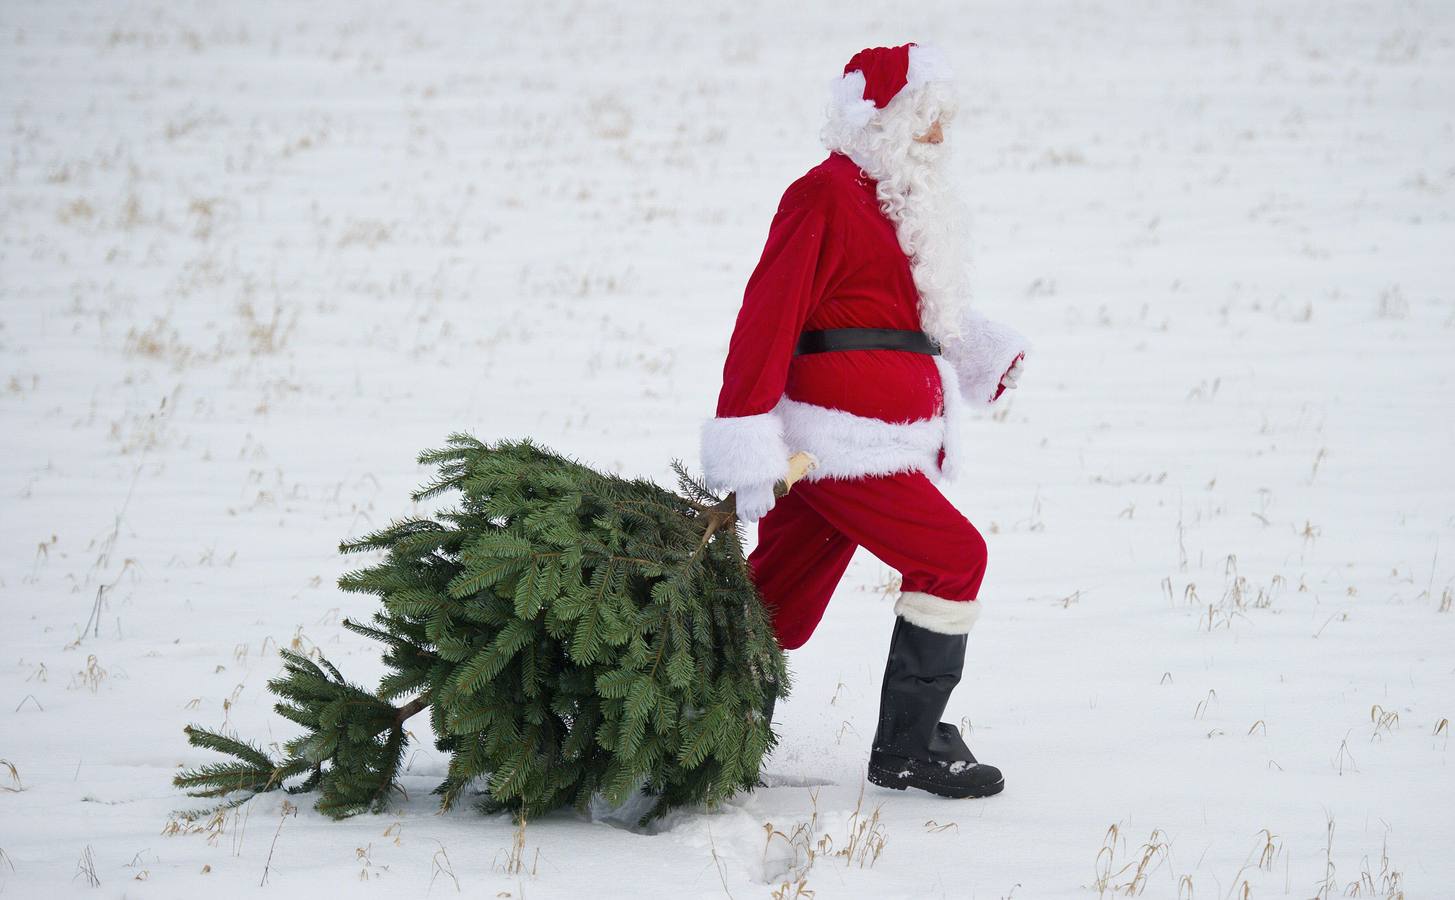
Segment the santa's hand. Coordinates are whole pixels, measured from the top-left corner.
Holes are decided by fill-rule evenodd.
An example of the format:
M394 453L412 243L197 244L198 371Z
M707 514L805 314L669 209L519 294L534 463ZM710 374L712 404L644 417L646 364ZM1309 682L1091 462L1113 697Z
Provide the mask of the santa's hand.
M763 517L775 505L774 484L770 482L743 486L735 489L736 501L736 514L738 519L746 523L751 523Z
M1019 378L1023 370L1022 362L1024 358L1023 354L1017 356L1001 379L999 384L1006 389L1013 389L1017 387Z

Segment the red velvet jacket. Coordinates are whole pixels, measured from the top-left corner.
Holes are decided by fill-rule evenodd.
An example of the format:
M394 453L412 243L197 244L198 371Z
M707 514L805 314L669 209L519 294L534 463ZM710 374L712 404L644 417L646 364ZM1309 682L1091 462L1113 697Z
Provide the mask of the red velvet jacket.
M782 477L790 453L806 449L821 463L807 478L846 477L919 469L934 477L953 474L957 454L954 428L961 399L988 404L1001 394L1000 377L1027 345L1021 334L966 310L962 337L945 343L941 357L898 350L835 351L794 356L793 351L802 330L853 327L919 329L918 295L908 259L900 248L893 223L879 210L874 184L849 157L834 153L787 188L773 220L761 259L750 277L729 345L715 417L702 425L702 457L708 485L723 490Z

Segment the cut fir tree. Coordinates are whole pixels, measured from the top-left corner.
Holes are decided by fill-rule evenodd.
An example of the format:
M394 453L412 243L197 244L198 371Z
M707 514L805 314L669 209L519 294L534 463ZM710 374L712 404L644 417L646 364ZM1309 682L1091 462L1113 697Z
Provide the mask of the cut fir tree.
M477 786L480 810L532 817L567 805L585 811L596 794L615 806L639 789L654 799L641 825L677 806L718 802L756 784L760 761L777 740L761 711L771 698L788 695L787 662L744 561L732 494L720 499L673 460L680 495L648 481L603 474L524 439L485 444L466 434L452 434L445 449L420 453L419 462L438 466L438 477L412 494L415 501L458 490L461 505L428 518L405 520L339 546L339 552L384 551L382 563L342 575L340 589L377 596L381 604L368 625L345 618L343 626L381 642L388 673L373 693L347 682L330 662L282 649L285 671L268 683L278 712L305 730L282 746L280 759L238 738L191 725L188 742L231 757L177 775L173 784L217 803L180 814L190 819L244 802L262 791L319 792L316 808L336 819L388 807L410 737L406 720L427 708L437 748L451 755L446 778L434 791L446 810ZM779 496L815 462L809 454L797 454Z

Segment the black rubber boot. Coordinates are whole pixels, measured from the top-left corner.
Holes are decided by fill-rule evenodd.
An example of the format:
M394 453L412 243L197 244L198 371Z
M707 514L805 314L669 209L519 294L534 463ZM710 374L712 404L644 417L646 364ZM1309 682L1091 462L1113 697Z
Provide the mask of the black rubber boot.
M766 721L771 725L776 704L776 688L770 685L770 692L764 704L760 709L761 713ZM762 778L761 771L756 781L756 787L768 787Z
M957 727L939 720L962 674L967 636L945 634L918 626L898 615L892 635L882 689L878 726L871 750L867 777L873 784L901 790L912 786L940 796L959 798L987 796L1002 791L1005 782L999 769L978 762L965 744Z

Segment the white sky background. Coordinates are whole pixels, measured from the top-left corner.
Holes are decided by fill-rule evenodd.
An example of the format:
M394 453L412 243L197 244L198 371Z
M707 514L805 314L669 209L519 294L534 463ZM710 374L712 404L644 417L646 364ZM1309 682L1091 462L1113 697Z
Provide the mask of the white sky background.
M1204 897L1337 894L1369 875L1363 895L1441 896L1455 880L1448 718L1455 717L1455 361L1455 128L1455 9L1447 4L1068 3L799 5L376 4L7 2L0 10L0 681L0 749L24 790L0 793L0 892L16 897L85 888L77 864L88 852L106 896L179 896L269 890L410 896L456 889L438 870L442 846L461 891L478 896L765 896L798 873L818 897L1084 897L1128 882L1151 844L1146 897ZM529 825L534 876L502 872L512 826L463 809L439 818L428 792L445 768L420 724L404 802L392 814L333 823L304 806L277 834L281 797L262 797L219 838L159 835L171 811L191 803L168 784L176 768L214 758L185 746L183 724L223 725L265 742L291 735L266 694L279 643L318 647L360 684L381 673L375 648L337 623L372 612L368 597L339 593L337 542L417 512L407 494L430 475L414 458L460 429L485 439L528 435L601 468L670 482L673 456L697 466L697 427L713 410L732 321L782 188L825 155L816 138L827 82L860 47L914 40L943 45L962 78L962 113L948 135L974 216L975 303L1033 338L1020 389L968 429L975 469L946 492L989 539L985 606L950 713L980 757L1006 771L1005 794L957 803L867 788L885 844L871 867L823 857L809 867L763 831L809 821L841 846L859 796L892 614L893 572L861 551L811 643L789 655L797 686L777 716L783 743L766 767L778 786L639 836L563 814ZM1262 828L1276 836L1272 870L1257 867ZM106 585L100 624L77 641Z

